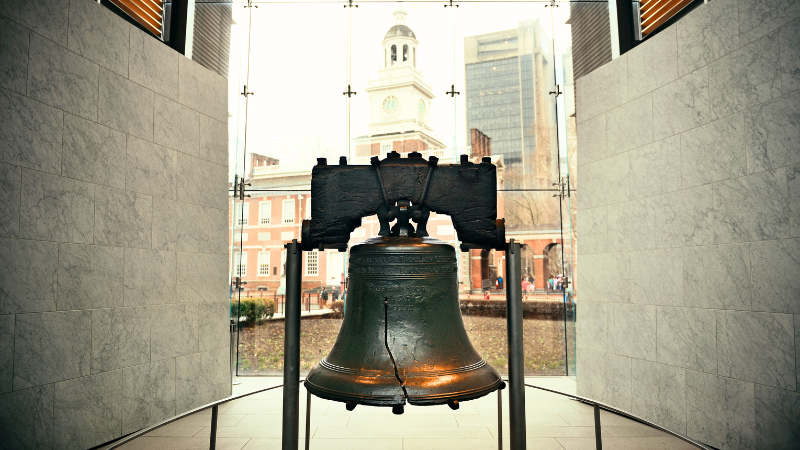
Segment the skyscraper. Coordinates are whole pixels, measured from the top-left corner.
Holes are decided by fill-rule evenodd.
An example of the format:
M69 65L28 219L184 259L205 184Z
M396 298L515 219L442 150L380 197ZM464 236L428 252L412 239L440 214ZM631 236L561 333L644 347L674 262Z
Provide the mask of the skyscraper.
M549 93L555 88L554 60L551 41L539 19L520 22L518 28L474 36L466 37L464 42L465 60L467 129L477 129L492 139L492 154L503 156L508 171L506 181L506 188L538 188L549 187L557 178L557 143L555 97Z

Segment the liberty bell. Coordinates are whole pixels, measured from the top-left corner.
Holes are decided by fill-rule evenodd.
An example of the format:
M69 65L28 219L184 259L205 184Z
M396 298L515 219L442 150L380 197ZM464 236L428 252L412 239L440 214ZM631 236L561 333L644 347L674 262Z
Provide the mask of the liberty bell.
M305 385L308 391L319 397L345 403L350 411L358 404L377 406L391 406L396 414L403 413L403 404L428 405L447 404L455 410L459 402L478 398L501 388L502 381L498 373L474 349L467 335L460 313L458 294L458 269L455 249L451 245L429 237L425 227L430 212L424 205L400 198L394 205L384 204L376 211L381 225L380 235L351 247L344 319L333 349L307 375ZM383 199L390 197L379 174L393 165L426 166L415 161L393 159L391 153L381 168L376 167ZM428 175L421 198L423 199L431 181L430 173L435 166L435 160L428 168ZM409 221L416 221L416 231ZM423 172L417 179L426 179ZM396 220L390 230L389 223Z

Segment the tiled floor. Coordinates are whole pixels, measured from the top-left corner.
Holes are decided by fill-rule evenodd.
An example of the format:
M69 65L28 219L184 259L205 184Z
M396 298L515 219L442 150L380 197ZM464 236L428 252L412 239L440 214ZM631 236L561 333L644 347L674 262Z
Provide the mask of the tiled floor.
M453 411L446 406L424 407L406 406L404 415L392 415L390 409L359 406L349 413L342 404L311 397L311 450L410 450L493 450L498 448L497 394L492 394L484 398L462 403L459 410ZM595 450L593 411L591 407L565 397L538 390L526 388L527 443L530 450ZM218 422L217 449L229 450L281 449L281 389L276 389L222 405ZM694 449L694 447L664 433L617 415L601 412L604 450ZM161 450L208 449L210 430L210 410L186 418L157 430L122 447L126 450ZM529 383L569 393L575 393L575 381L566 377L528 378ZM281 378L242 378L242 384L234 386L234 395L281 383ZM503 403L504 409L503 448L508 449L508 402L506 389ZM305 435L305 407L306 393L301 387L301 438Z

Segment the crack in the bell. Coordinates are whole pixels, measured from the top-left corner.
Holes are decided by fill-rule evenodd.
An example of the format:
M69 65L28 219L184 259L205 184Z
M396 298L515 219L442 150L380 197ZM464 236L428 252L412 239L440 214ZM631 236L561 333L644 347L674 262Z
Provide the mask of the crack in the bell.
M388 353L394 369L394 373L397 380L400 384L400 386L404 394L404 398L408 400L408 395L406 390L405 383L400 377L395 360L389 347L388 342L388 297L385 297L384 302L385 316L384 325L384 343Z

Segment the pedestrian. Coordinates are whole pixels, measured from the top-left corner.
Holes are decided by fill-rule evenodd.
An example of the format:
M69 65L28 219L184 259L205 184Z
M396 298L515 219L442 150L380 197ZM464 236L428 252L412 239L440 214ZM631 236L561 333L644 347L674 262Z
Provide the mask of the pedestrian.
M338 286L336 287L335 287L332 294L333 298L334 301L338 301L340 295L340 291Z
M503 284L503 280L502 276L499 276L498 279L498 283L499 287L497 288L502 289L504 288Z
M488 296L490 295L488 290L486 290L484 296L484 300L489 300L490 297Z
M327 307L328 293L324 286L321 292L322 306L323 308Z

